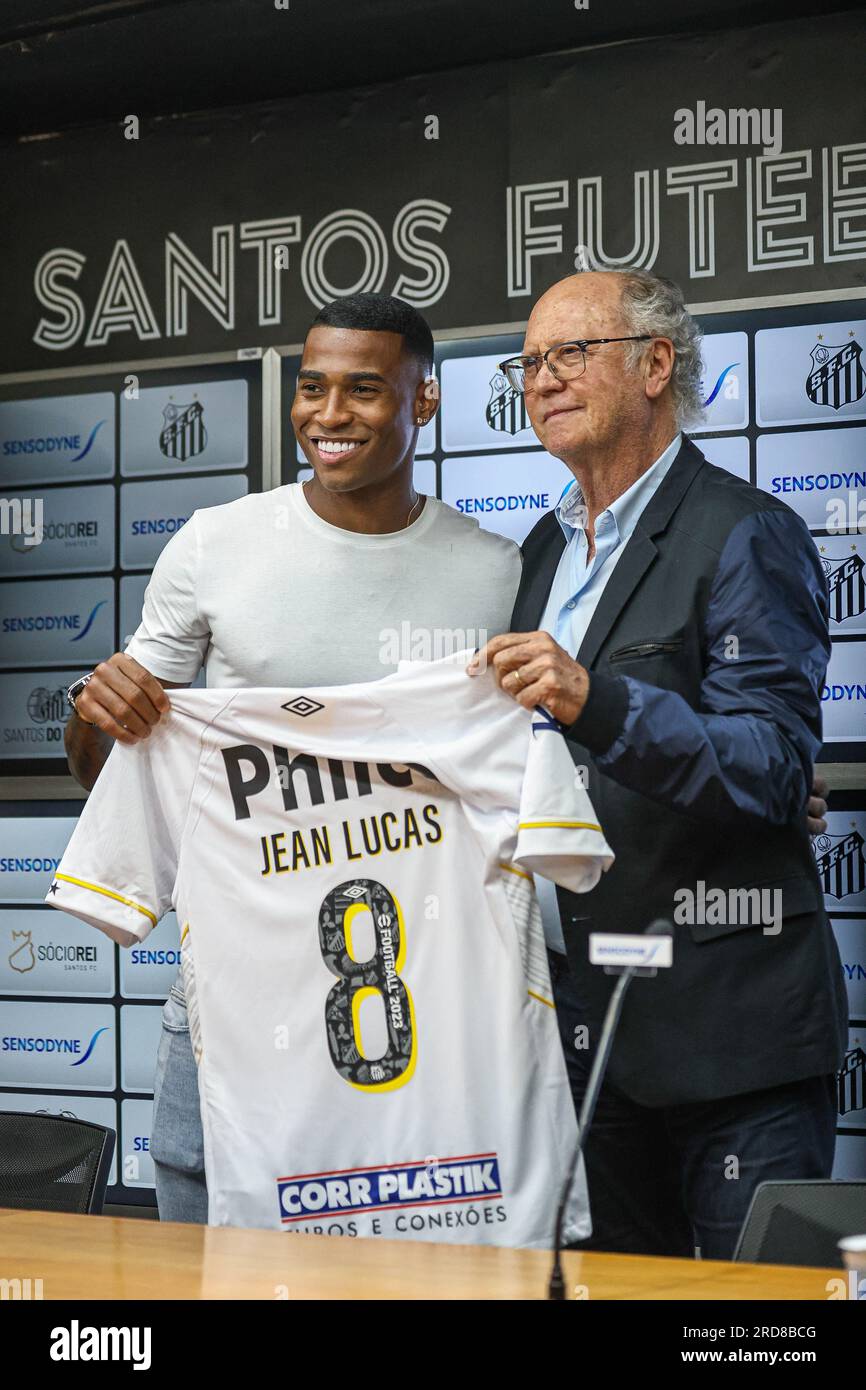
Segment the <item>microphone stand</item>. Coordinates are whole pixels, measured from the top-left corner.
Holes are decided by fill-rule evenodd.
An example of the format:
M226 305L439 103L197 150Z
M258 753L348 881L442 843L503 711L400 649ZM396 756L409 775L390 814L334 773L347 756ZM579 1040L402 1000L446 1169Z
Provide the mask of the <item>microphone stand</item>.
M627 989L638 970L643 970L647 967L631 965L624 968L611 995L606 1012L601 1036L582 1104L578 1123L579 1135L561 1192L556 1217L554 1237L554 1258L548 1286L548 1300L565 1301L565 1287L561 1258L566 1207L583 1149L585 1139L593 1118L604 1075L619 1021ZM645 930L645 935L652 936L673 934L671 925L663 920L656 920Z

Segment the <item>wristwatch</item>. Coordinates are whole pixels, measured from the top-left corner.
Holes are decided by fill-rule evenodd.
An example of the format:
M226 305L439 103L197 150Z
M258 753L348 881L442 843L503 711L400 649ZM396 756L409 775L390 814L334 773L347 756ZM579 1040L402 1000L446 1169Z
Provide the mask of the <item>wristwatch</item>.
M67 688L66 696L68 705L77 713L75 702L77 697L91 679L94 673L92 670L75 681ZM92 727L99 727L90 721L85 721Z

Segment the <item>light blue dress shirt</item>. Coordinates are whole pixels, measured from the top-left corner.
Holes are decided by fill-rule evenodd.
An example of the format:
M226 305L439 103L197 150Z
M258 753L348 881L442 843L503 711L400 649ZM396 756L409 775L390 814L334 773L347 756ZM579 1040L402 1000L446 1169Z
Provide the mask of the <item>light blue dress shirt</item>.
M595 524L595 555L587 565L588 543L585 528L584 498L577 480L572 482L561 497L555 512L566 540L540 624L572 657L576 657L601 596L644 510L669 471L681 447L682 439L679 432L660 456L634 483L597 517ZM548 948L564 953L565 945L553 885L539 876L536 883Z

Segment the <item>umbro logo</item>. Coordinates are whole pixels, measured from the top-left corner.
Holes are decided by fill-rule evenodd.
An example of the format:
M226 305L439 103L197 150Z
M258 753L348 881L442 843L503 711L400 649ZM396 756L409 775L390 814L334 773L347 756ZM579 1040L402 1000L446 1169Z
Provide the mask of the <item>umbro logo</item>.
M355 884L354 886L343 890L343 896L354 899L359 898L366 895L366 888L360 884Z
M282 704L281 708L300 717L307 717L323 709L323 705L315 701L303 696L299 696L289 702Z

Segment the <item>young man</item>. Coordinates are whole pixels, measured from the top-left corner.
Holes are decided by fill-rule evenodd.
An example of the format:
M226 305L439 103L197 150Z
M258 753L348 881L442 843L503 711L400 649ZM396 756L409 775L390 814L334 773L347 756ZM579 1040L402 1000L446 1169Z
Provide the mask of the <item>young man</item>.
M99 664L79 695L65 735L70 768L82 785L92 787L115 739L131 744L146 736L169 706L162 689L190 684L204 663L208 686L318 686L380 679L395 668L395 639L406 629L429 640L432 654L475 644L506 630L520 577L519 548L432 497L419 496L413 488L413 457L419 429L438 407L431 330L417 311L393 297L358 294L332 303L317 314L306 340L292 413L293 428L315 476L305 485L293 484L195 512L159 556L146 592L141 623L127 648ZM178 979L165 1006L155 1082L151 1148L161 1218L205 1223L207 1206L198 1089L182 987Z

